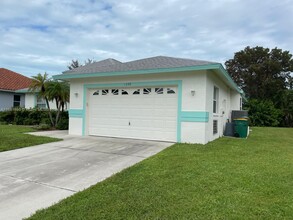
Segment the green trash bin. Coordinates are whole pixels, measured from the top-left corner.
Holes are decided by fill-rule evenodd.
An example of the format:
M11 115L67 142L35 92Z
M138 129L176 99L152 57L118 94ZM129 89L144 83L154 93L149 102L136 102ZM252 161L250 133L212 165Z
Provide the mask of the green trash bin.
M234 133L235 137L246 138L248 134L248 120L246 119L235 119L234 121L235 127L234 131L235 131Z

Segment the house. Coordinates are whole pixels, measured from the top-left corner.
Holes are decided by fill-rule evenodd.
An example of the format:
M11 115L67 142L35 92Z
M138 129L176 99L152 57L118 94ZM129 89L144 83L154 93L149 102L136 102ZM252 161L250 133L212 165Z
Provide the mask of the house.
M26 103L25 102L25 94L17 91L28 87L31 83L31 79L18 73L12 71L4 68L0 68L0 111L6 110L11 108L14 107L25 107Z
M122 63L114 59L107 59L63 72L63 74L52 76L57 79L70 81L70 107L69 134L78 135L90 135L129 138L177 142L199 143L204 144L223 135L225 124L230 117L231 110L241 110L241 96L242 92L237 86L220 63L204 61L160 56Z
M47 108L45 100L37 95L37 93L29 92L29 86L31 85L32 79L27 77L20 74L4 68L0 68L0 111L8 110L14 107L33 108L37 107L40 108ZM52 109L57 109L54 101L48 103Z

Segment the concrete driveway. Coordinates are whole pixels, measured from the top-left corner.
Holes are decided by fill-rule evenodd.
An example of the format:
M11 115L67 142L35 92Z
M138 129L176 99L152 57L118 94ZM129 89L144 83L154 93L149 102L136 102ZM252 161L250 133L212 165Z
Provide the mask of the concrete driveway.
M21 219L29 216L38 209L47 207L58 201L90 186L142 160L159 152L173 143L112 138L94 137L85 137L69 136L65 131L54 131L52 132L36 132L35 135L49 136L63 138L64 141L46 144L0 153L0 219Z

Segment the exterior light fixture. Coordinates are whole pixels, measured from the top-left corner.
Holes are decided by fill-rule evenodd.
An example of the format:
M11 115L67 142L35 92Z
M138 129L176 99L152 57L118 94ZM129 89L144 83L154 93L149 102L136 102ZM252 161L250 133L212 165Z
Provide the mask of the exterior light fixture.
M190 90L192 96L195 96L195 92L197 91L193 90Z

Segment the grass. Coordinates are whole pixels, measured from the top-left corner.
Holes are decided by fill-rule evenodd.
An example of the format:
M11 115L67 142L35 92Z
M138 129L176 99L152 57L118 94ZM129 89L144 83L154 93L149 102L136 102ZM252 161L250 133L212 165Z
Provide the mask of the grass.
M32 128L24 126L8 125L0 125L0 152L12 150L25 147L47 143L61 140L61 139L46 137L29 135L24 133L28 132L32 132L36 130Z
M277 128L253 128L250 136L247 140L230 138L222 138L205 145L176 144L158 154L135 165L88 189L78 193L64 200L49 208L38 212L29 219L141 219L292 219L293 213L292 201L293 195L293 129Z

